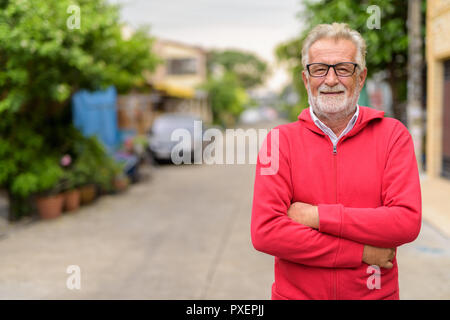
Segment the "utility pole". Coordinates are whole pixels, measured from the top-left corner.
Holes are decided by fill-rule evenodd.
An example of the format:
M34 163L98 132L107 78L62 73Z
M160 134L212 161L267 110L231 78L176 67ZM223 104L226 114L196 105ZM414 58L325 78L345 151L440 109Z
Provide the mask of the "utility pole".
M424 62L422 55L422 43L421 30L422 26L421 15L421 10L422 0L408 0L408 17L407 21L409 48L408 49L408 69L407 92L407 122L408 128L414 142L416 158L418 163L419 171L423 170L422 158L423 120L422 97L423 93L422 74L422 70Z

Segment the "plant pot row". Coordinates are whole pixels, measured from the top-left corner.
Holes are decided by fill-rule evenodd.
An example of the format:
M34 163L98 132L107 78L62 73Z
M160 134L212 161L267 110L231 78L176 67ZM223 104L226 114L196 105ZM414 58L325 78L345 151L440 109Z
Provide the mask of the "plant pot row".
M85 205L91 203L98 196L97 188L93 183L79 188L55 195L47 196L40 196L36 198L36 204L39 215L43 219L52 219L61 216L62 212L66 211L68 212L77 210L80 205ZM113 183L115 192L121 192L127 189L129 182L128 177L121 177L115 179Z
M64 192L59 194L47 196L42 196L36 197L36 203L37 209L39 214L42 219L53 219L59 217L62 213L64 211L70 212L78 209L80 205L88 204L94 200L96 196L96 189L95 185L88 185L80 188Z

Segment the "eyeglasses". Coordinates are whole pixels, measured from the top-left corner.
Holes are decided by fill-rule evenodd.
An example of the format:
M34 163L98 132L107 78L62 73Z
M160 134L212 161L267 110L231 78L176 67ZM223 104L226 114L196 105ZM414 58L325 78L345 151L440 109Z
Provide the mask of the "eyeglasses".
M306 66L309 73L311 77L325 77L327 74L331 66L334 70L336 75L342 77L349 77L353 75L355 71L358 64L351 62L343 62L332 65L321 63L311 63Z

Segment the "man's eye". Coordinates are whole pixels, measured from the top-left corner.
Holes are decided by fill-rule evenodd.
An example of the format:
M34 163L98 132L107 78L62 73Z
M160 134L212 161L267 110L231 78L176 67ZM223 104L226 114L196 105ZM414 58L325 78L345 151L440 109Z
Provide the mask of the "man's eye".
M352 72L354 71L348 68L342 68L338 69L338 71L339 73L345 75L350 74L354 73Z

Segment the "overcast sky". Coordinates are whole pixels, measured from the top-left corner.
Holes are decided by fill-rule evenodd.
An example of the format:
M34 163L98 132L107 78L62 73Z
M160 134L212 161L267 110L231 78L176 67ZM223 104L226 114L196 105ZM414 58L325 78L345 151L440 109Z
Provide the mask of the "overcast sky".
M301 26L296 14L300 7L300 0L108 0L112 3L118 3L122 5L121 15L123 20L133 27L145 24L151 26L151 34L157 37L183 42L189 44L198 45L207 49L220 48L237 48L252 52L273 65L275 58L273 52L276 45L297 35ZM276 89L286 81L286 74L278 69L269 82L269 87Z

